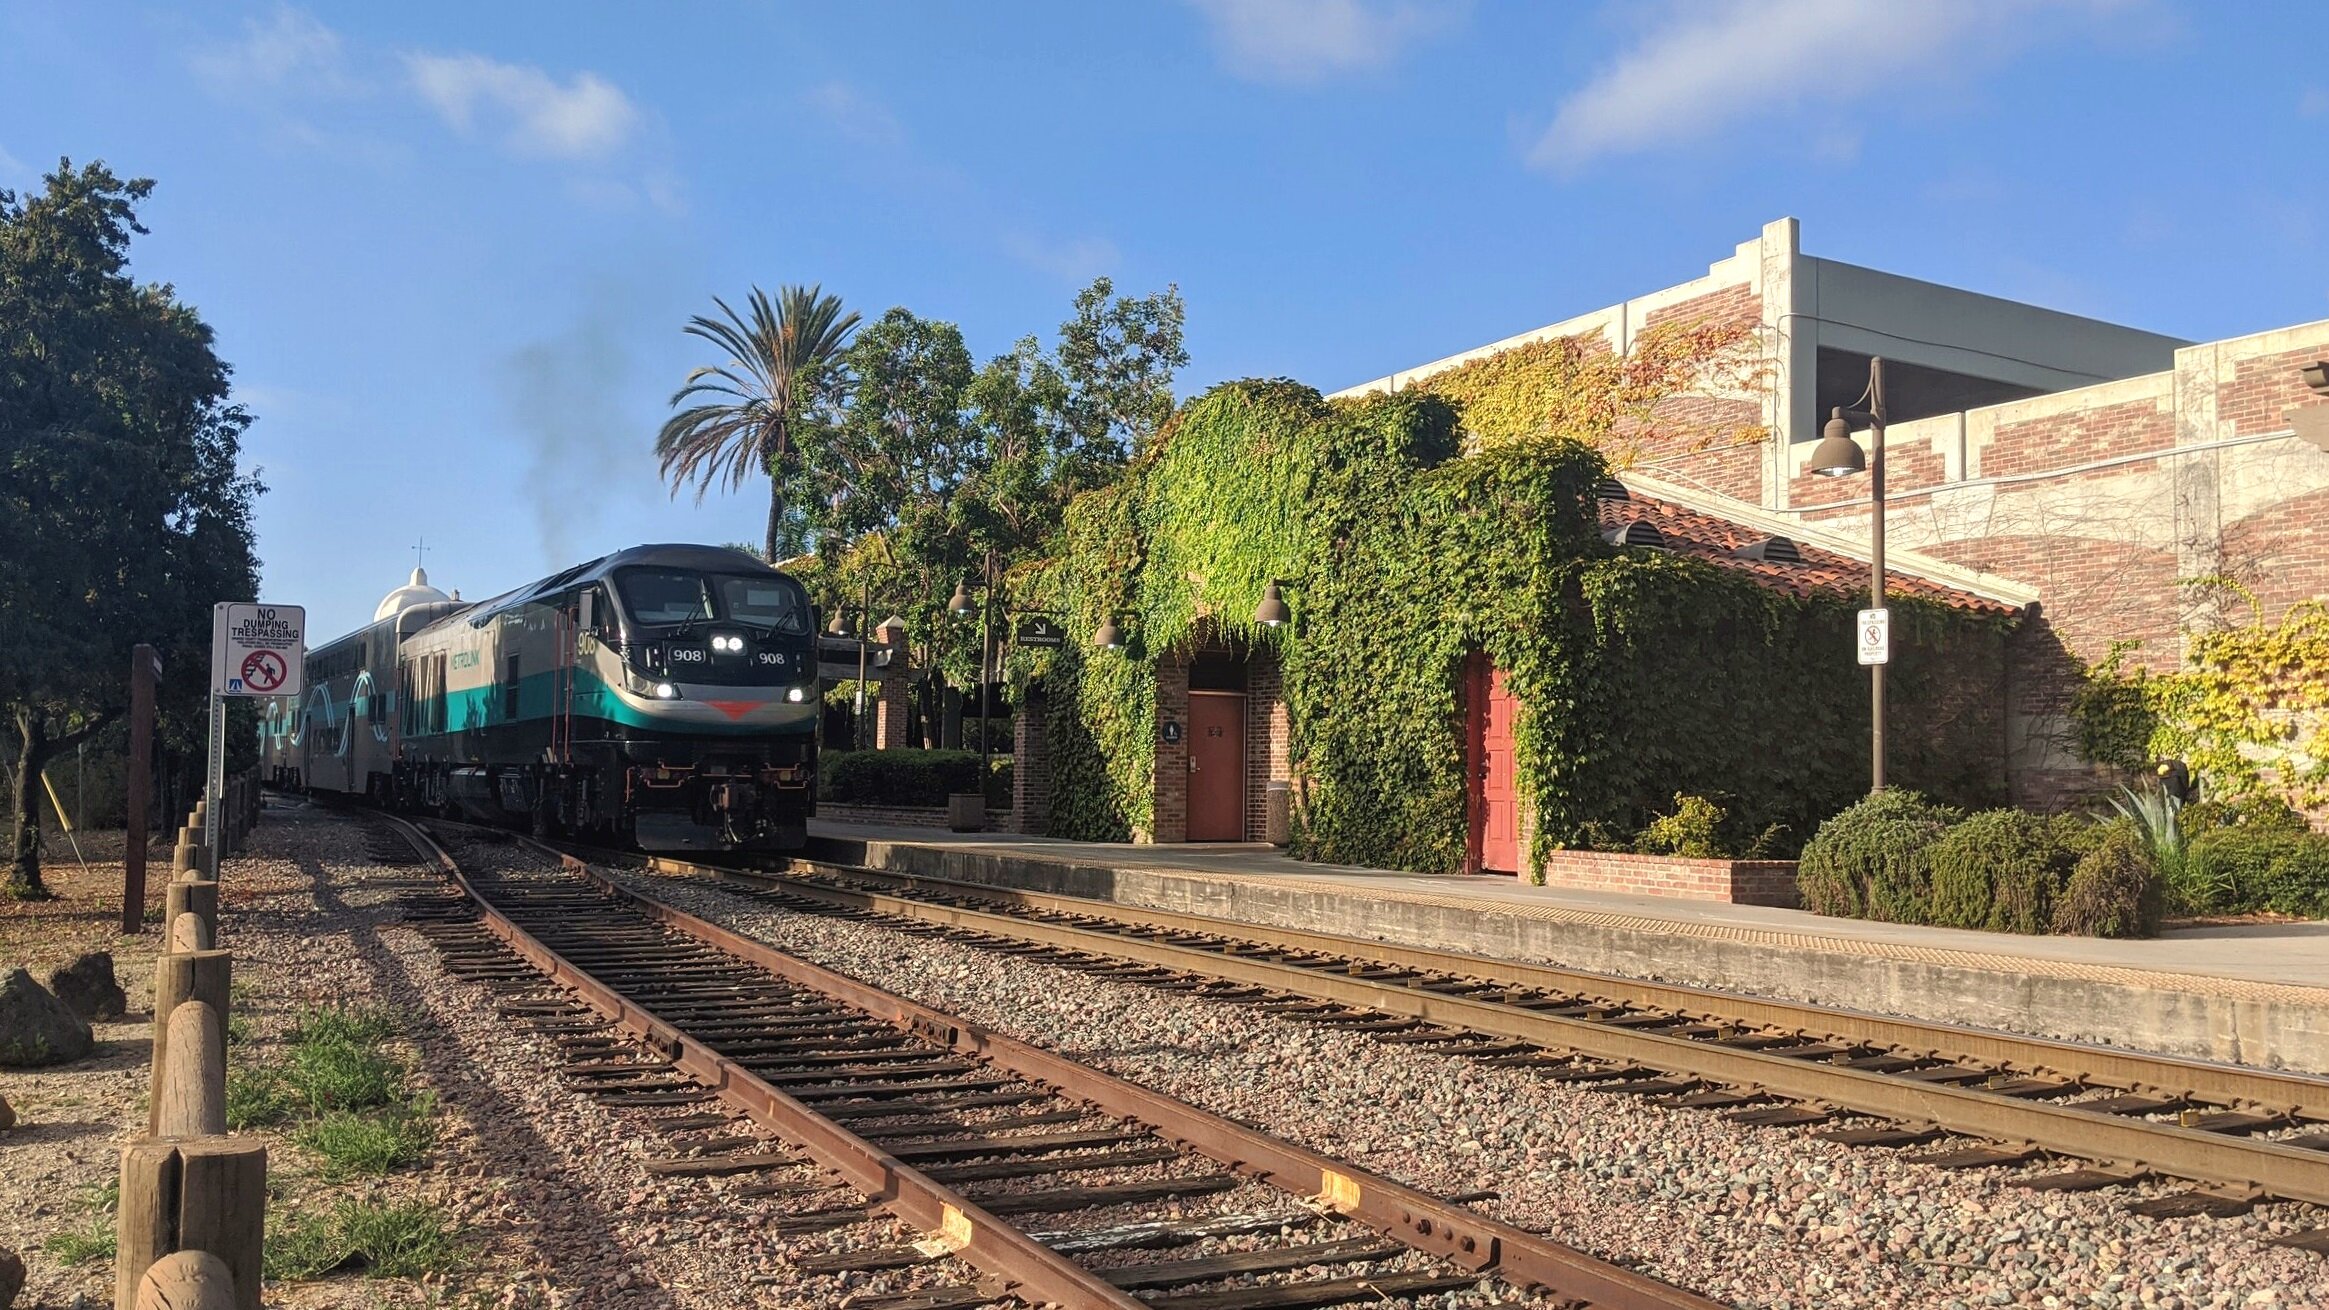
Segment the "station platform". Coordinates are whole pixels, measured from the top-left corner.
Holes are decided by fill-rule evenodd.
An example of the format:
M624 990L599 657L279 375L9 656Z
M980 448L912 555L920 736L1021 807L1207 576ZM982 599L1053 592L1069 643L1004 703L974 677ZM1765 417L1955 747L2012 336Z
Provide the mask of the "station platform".
M2219 1061L2329 1075L2329 922L2175 928L2152 940L2034 937L1830 918L1803 911L1535 886L1507 876L1445 876L1309 863L1258 843L1135 845L812 821L812 856L887 870L1388 941Z

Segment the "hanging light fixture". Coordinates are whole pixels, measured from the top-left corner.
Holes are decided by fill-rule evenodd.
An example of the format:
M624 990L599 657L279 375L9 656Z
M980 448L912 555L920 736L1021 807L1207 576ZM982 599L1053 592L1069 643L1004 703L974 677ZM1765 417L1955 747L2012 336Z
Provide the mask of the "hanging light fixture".
M1094 639L1095 646L1102 649L1121 649L1124 644L1123 634L1114 616L1110 614L1095 634Z
M947 606L951 613L959 617L966 617L975 612L976 607L968 593L966 583L959 582Z
M1823 437L1809 460L1809 471L1821 476L1836 477L1858 474L1866 470L1865 455L1858 442L1853 439L1850 426L1841 408L1837 408L1823 428Z
M1254 618L1256 623L1271 628L1281 627L1291 620L1290 608L1283 599L1280 584L1273 580L1267 585L1263 599L1257 607Z

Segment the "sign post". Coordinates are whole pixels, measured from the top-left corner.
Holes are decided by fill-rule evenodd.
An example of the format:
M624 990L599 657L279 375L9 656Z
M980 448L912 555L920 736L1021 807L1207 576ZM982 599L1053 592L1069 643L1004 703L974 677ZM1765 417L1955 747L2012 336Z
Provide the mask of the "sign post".
M211 880L217 879L224 829L225 720L227 700L278 696L297 697L303 693L304 637L304 607L250 602L223 602L214 606L211 676L211 716L206 793L208 817L205 827L204 871Z

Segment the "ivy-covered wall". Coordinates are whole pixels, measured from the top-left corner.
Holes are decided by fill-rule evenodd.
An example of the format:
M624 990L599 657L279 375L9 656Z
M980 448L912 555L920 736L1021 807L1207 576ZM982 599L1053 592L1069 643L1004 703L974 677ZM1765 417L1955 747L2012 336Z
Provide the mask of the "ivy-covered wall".
M1522 707L1516 743L1522 803L1535 814L1531 868L1551 846L1620 845L1682 792L1721 798L1736 841L1789 850L1866 787L1867 680L1849 657L1854 596L1792 597L1700 560L1603 543L1593 496L1608 467L1592 447L1559 434L1459 457L1458 410L1426 390L1330 404L1309 388L1283 380L1226 384L1191 402L1124 481L1073 506L1063 547L1038 588L1073 634L1070 648L1017 656L1016 676L1042 679L1048 703L1054 834L1117 841L1148 832L1154 792L1155 664L1159 652L1224 641L1273 650L1282 662L1298 791L1294 852L1307 858L1439 872L1462 867L1466 833L1459 670L1479 650L1503 670ZM2003 791L2002 624L1938 607L1896 600L1892 780L1966 803L1992 803ZM1282 582L1296 621L1273 631L1250 620L1270 580ZM1113 614L1129 639L1123 651L1093 650L1092 633Z

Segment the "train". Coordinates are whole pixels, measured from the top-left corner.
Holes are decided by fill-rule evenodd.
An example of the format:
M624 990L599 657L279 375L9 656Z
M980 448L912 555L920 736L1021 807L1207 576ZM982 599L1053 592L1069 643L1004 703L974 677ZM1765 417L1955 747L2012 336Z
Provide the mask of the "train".
M424 570L382 600L370 625L308 650L302 694L265 700L260 723L262 767L276 786L367 801L384 808L465 818L646 850L800 850L813 814L821 703L815 610L799 580L739 550L664 543L626 548L488 599L467 603L429 587Z

